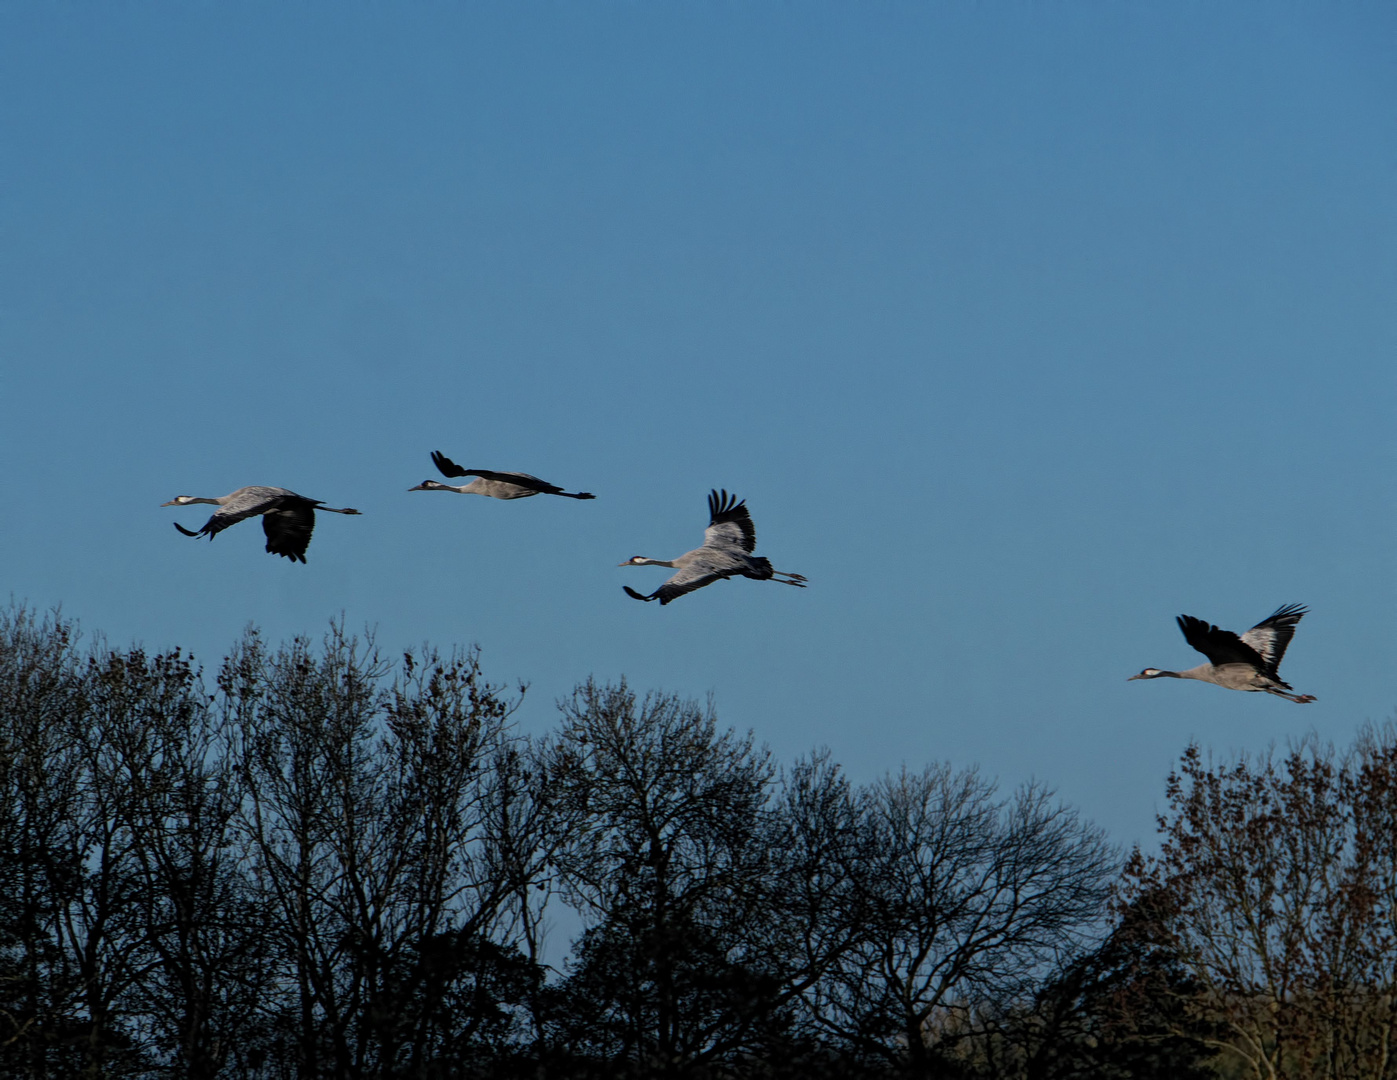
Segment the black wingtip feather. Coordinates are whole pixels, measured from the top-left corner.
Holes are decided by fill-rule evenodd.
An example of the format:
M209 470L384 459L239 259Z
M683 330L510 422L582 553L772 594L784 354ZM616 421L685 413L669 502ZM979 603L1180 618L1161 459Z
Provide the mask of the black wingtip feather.
M637 600L648 602L654 598L653 596L646 596L637 592L628 586L623 586L624 593Z
M449 478L455 478L467 475L467 472L439 451L432 451L431 458L433 463L443 475Z
M1263 625L1280 620L1298 622L1308 611L1307 605L1295 603L1281 606L1259 625Z
M708 504L710 512L710 520L716 522L721 516L733 513L745 505L745 500L739 500L735 494L730 495L725 489L712 489L708 498Z

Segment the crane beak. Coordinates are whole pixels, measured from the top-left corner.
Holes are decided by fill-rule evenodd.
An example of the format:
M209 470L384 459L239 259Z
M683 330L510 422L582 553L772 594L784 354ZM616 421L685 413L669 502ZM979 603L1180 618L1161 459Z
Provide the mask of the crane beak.
M172 500L161 504L160 503L161 507L165 507L173 505L177 505L177 500Z

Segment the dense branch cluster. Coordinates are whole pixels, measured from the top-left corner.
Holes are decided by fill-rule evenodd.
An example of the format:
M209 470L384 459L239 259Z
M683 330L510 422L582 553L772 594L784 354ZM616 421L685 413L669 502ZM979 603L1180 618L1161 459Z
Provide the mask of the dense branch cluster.
M1216 1075L1386 1077L1394 994L1394 746L1372 735L1352 761L1337 763L1311 746L1277 767L1204 768L1194 751L1172 784L1162 855L1131 860L1125 878L1104 835L1036 784L1006 794L977 772L933 764L856 786L822 752L782 767L750 737L722 728L710 706L588 681L563 702L552 733L527 739L510 722L519 699L485 680L476 652L409 653L394 661L334 627L323 642L269 646L249 632L208 681L185 655L79 644L72 625L19 608L0 613L0 1075L20 1077L360 1078L571 1077L1200 1077ZM565 910L580 929L565 958L545 933Z
M1154 859L1135 854L1127 867L1122 894L1128 918L1186 968L1196 989L1183 1004L1197 1029L1212 1028L1212 1043L1246 1075L1269 1080L1307 1080L1312 1077L1384 1080L1397 1074L1397 729L1365 730L1349 753L1338 759L1333 750L1310 739L1278 757L1272 754L1210 766L1193 745L1167 783L1172 815L1160 823L1165 843Z

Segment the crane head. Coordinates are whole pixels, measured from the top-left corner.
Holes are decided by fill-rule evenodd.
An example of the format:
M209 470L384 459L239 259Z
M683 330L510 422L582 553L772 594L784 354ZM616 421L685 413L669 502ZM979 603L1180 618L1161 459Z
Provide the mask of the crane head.
M451 490L444 485L438 482L429 479L424 481L418 485L408 489L408 491L431 490Z
M194 496L180 495L167 502L161 504L162 507L174 505L188 505L196 501Z
M1140 679L1149 679L1157 677L1161 674L1160 669L1147 668L1142 670L1139 674L1129 677L1127 681L1132 681Z

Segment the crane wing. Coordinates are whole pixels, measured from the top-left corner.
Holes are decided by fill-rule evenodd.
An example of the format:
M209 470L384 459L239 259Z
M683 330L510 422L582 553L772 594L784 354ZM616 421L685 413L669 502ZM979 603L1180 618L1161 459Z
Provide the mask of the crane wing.
M461 471L458 475L472 475L488 480L510 484L540 493L551 494L562 494L564 489L526 473L474 469Z
M562 488L527 473L463 468L438 451L433 451L431 456L434 464L443 475L452 478L474 476L491 481L510 484L535 492L547 494L566 494Z
M698 566L683 568L666 581L653 593L648 596L639 593L624 585L623 590L634 598L648 601L658 599L662 606L681 596L729 576L729 574L706 567Z
M1264 620L1243 634L1239 639L1255 651L1263 661L1267 672L1274 676L1299 623L1308 610L1304 605L1292 604L1282 606Z
M295 561L306 562L305 554L311 539L315 521L314 508L308 503L296 503L266 512L262 517L263 526L267 541L266 551Z
M232 525L249 517L264 514L270 509L277 506L287 497L301 498L286 489L263 486L248 486L234 492L226 503L215 512L195 535L206 535L212 537Z
M1207 657L1212 664L1219 665L1239 663L1251 665L1261 671L1267 671L1267 663L1256 650L1236 634L1191 616L1181 614L1176 620L1182 633L1189 645Z
M730 495L725 491L712 490L708 498L711 522L705 531L705 547L735 546L746 552L752 552L756 545L755 528L744 501L738 501L735 495Z

